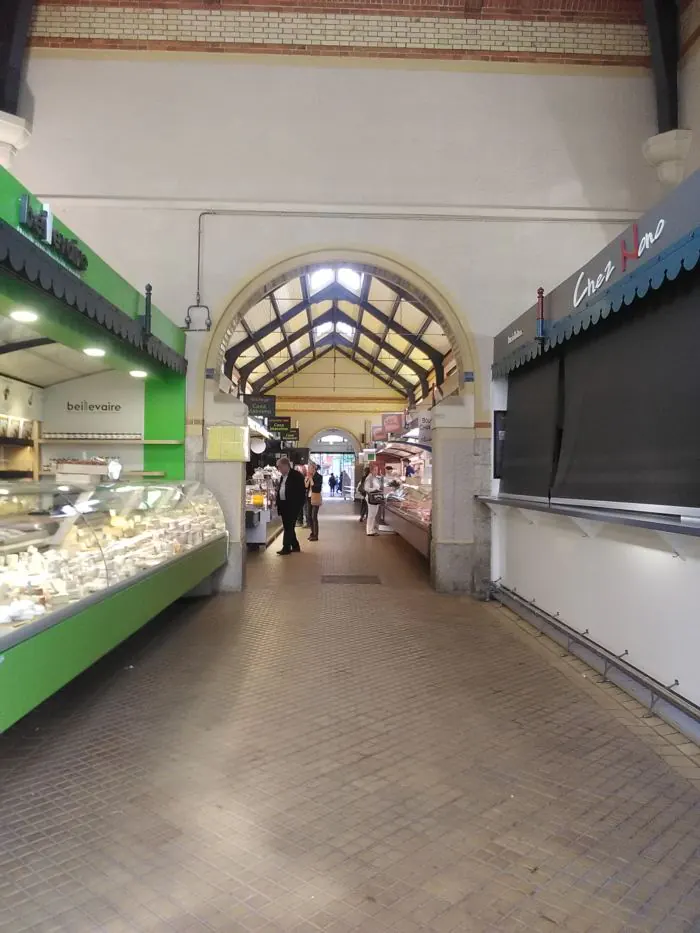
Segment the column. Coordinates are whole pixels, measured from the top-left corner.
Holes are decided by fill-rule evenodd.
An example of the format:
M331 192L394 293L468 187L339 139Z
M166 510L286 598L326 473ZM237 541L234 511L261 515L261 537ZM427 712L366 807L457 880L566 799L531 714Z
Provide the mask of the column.
M643 145L643 154L648 164L655 168L660 182L668 188L677 187L685 178L685 166L690 150L692 139L692 132L688 130L675 129L649 138Z
M198 363L207 352L212 335L205 331L189 331L186 336L186 355L189 365L187 380L186 471L187 479L200 481L212 491L223 509L230 540L228 564L217 578L217 590L238 591L243 587L245 551L245 463L209 462L205 459L205 439L207 426L224 423L238 425L247 425L247 408L239 399L220 390L218 378L205 378L203 385L198 376L200 369Z
M490 438L482 436L474 424L474 396L466 395L447 399L432 409L433 491L431 561L431 576L434 587L438 592L467 593L484 599L488 594L490 557L490 524L487 510L479 508L474 495L488 493L490 484Z
M23 149L28 143L32 134L27 121L13 114L0 111L0 167L10 169L17 152Z
M223 510L230 539L228 563L218 582L218 589L226 591L239 591L243 588L245 552L245 463L208 461L202 456L202 476L204 484L216 497ZM247 426L247 406L235 396L221 392L213 380L207 380L204 403L204 437L207 427L218 424Z

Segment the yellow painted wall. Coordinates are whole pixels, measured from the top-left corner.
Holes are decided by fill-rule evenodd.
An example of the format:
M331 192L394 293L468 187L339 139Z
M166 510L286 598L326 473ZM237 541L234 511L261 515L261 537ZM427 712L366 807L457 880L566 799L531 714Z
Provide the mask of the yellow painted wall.
M406 408L406 399L337 351L333 351L299 373L292 376L272 391L277 397L277 415L290 415L293 424L298 424L300 431L300 446L308 446L311 438L319 431L334 428L350 432L360 443L367 425L381 423L381 414L385 412L402 411Z

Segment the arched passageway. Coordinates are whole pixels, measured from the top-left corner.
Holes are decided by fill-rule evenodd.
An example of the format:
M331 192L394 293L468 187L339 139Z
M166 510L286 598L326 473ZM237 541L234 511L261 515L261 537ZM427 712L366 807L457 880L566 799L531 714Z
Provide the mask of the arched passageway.
M324 251L293 258L268 269L236 292L195 360L189 382L201 375L201 385L224 374L224 383L236 396L275 396L277 414L288 419L307 453L331 426L342 436L351 438L354 455L381 439L377 433L385 414L434 409L433 427L438 435L444 426L437 401L449 399L443 445L435 443L435 460L445 463L445 470L433 469L434 502L430 549L433 578L439 589L473 590L473 482L475 470L474 395L477 373L472 341L463 319L434 284L396 261L351 249L337 252ZM466 495L455 496L454 470L461 459L467 482ZM190 393L191 420L196 422L198 385ZM202 389L202 423L208 421Z

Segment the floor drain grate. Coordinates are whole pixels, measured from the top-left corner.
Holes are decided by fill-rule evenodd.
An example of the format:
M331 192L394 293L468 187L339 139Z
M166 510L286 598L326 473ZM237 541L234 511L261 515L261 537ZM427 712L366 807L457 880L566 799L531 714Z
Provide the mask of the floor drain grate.
M381 581L378 576L368 575L322 575L321 582L325 584L353 584L376 585L380 585Z

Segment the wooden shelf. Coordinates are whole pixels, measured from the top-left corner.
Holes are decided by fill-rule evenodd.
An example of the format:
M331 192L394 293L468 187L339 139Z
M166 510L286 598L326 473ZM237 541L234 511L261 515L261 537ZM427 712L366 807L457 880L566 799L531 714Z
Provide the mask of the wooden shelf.
M34 446L34 443L32 439L20 438L14 438L0 437L0 447L23 448L30 448Z
M84 437L80 438L39 438L39 444L46 445L52 444L57 446L72 445L83 445L92 443L102 445L112 444L121 446L126 445L153 446L157 445L180 446L185 442L178 440L157 440L131 439L99 438L93 437Z

